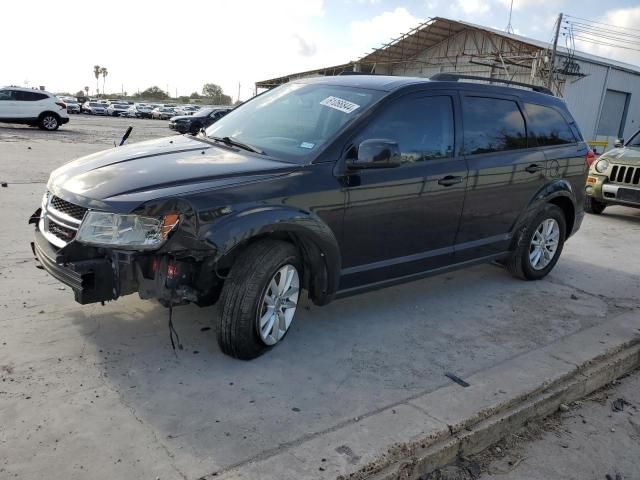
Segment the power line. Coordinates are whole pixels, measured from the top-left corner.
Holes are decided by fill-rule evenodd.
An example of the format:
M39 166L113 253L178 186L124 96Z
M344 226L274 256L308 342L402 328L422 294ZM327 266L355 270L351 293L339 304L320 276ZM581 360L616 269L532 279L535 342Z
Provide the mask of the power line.
M594 33L588 30L580 29L575 29L575 27L572 31L574 35L592 35L597 37L595 38L600 38L612 41L616 41L625 44L630 44L636 46L640 46L640 40L633 40L623 39L616 37L608 35L604 35L599 33Z
M605 34L621 38L625 38L626 37L640 40L640 35L637 35L623 32L619 32L612 30L596 27L590 26L586 24L577 22L566 22L570 25L577 30L587 30L590 32L596 31L599 34Z
M636 51L640 51L640 46L637 48L629 47L601 41L590 37L575 35L574 38L581 41L598 45L624 49L629 50Z
M583 18L570 15L565 15L565 17L574 18L574 19L579 20L593 24L604 25L610 27L617 28L615 29L630 30L640 32L640 29L628 27L622 27L615 25L596 21Z

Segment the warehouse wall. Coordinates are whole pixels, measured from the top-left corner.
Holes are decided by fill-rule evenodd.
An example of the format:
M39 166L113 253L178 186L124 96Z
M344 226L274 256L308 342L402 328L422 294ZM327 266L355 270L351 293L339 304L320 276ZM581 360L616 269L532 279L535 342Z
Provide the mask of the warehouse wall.
M525 46L517 48L512 44L505 42L502 37L485 32L473 30L465 30L430 48L426 49L408 62L390 65L377 65L375 72L397 75L428 77L438 73L455 72L487 77L509 78L500 64L495 65L495 54L497 50L501 51L504 58L521 57L534 50ZM522 82L531 83L531 68L507 65L509 76L513 75L513 80ZM535 83L540 85L540 80L536 79Z

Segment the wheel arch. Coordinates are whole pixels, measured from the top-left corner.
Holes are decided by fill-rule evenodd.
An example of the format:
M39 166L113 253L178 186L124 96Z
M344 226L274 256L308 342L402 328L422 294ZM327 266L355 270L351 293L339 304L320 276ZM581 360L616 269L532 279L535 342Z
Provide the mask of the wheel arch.
M61 118L59 114L53 111L50 110L46 110L42 112L37 116L38 121L41 121L45 115L50 114L54 115L58 120L58 122Z
M513 241L511 246L511 250L515 249L519 243L528 225L544 205L548 204L552 204L560 208L564 213L566 224L566 237L568 238L574 231L576 224L576 215L578 211L575 194L570 183L562 178L558 180L547 184L534 195L527 206L517 219L512 229L513 235Z
M304 287L308 289L311 298L316 305L323 305L329 303L337 290L341 265L340 250L333 231L315 214L285 207L277 207L269 208L261 207L236 214L219 223L212 224L209 228L201 229L201 238L216 249L214 261L218 269L230 269L235 260L249 245L267 238L285 241L293 244L299 252L303 265L302 279Z

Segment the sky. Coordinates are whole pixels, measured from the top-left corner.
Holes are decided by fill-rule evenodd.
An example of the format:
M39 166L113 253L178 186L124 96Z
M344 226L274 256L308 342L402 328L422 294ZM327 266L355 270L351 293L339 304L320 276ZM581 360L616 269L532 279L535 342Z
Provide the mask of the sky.
M133 92L155 85L175 95L188 95L210 82L219 84L234 99L247 99L253 94L254 82L291 73L355 60L393 38L434 16L463 20L499 29L507 27L510 0L195 0L176 2L137 0L100 2L93 0L28 1L3 3L0 36L0 85L43 86L51 92L75 92L89 85L91 95L96 89L93 65L107 66L106 92ZM637 0L611 0L604 2L593 0L514 0L512 23L515 33L545 41L551 40L555 20L559 12L625 27L640 28L640 6ZM579 50L640 65L640 52L578 43Z

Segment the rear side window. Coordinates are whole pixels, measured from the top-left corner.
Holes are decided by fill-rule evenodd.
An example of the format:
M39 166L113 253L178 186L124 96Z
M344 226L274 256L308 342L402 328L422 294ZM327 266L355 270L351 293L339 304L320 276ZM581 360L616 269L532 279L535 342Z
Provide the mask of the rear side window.
M12 90L0 90L0 101L9 101L14 99Z
M37 101L47 99L48 95L42 93L34 92L16 91L14 94L17 98L18 101Z
M454 146L454 128L452 100L450 96L432 96L424 97L409 95L396 100L370 123L363 132L362 139L389 139L398 143L403 161L408 163L452 157Z
M510 100L480 97L464 97L463 102L464 144L464 153L468 155L527 148L527 141L525 123L523 116L516 102Z
M538 143L536 145L543 146L558 145L575 143L576 139L569 125L562 115L553 108L529 103L525 103L525 110L529 123L529 137Z

